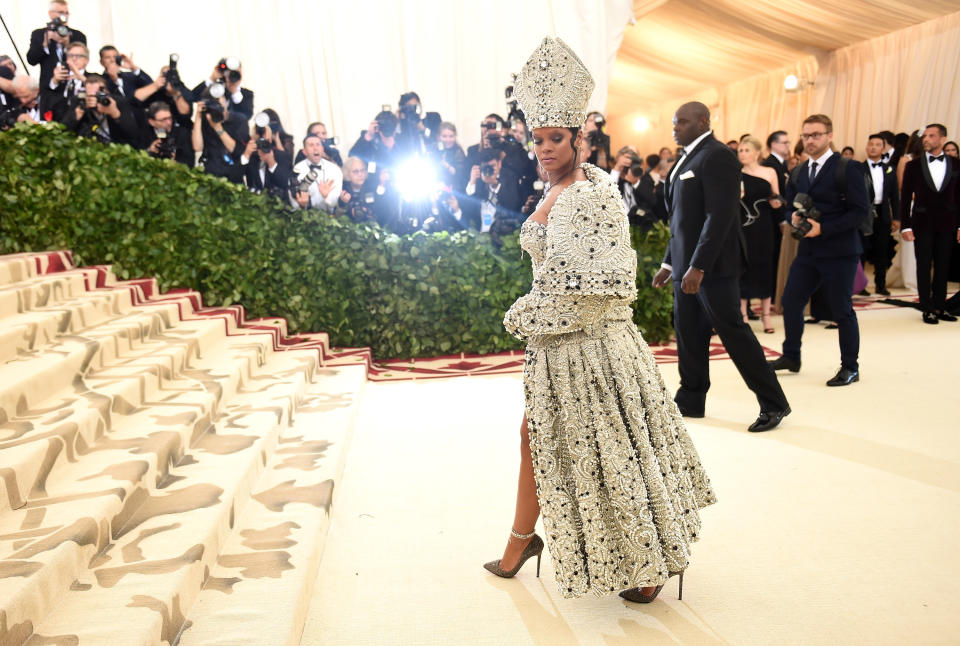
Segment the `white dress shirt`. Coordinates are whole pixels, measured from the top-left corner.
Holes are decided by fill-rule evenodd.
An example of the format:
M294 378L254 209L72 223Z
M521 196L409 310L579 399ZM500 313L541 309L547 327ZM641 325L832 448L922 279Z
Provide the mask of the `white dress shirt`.
M712 130L709 130L699 136L687 146L685 146L683 155L676 162L669 175L670 181L673 182L675 174L684 161L703 140L712 134Z
M945 153L941 150L940 154L936 156L944 156L943 160L930 161L931 153L924 153L925 162L928 166L931 177L938 192L942 187L944 181L947 168Z
M834 153L830 148L828 148L818 159L810 159L807 170L808 176L810 175L814 163L818 164L812 172L814 176L810 177L811 181L816 178L819 174L826 162Z
M869 168L874 189L874 198L873 203L878 205L882 202L884 175L886 168L883 164L882 160L868 160Z

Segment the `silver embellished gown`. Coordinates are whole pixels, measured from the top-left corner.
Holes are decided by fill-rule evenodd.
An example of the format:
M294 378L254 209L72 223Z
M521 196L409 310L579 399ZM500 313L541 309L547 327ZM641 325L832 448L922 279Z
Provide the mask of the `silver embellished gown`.
M700 538L700 509L716 501L712 487L650 351L633 322L630 304L636 297L636 255L631 246L624 204L611 177L598 168L583 164L588 179L568 186L552 206L547 226L528 219L520 230L521 247L533 258L533 287L508 310L503 324L516 337L527 340L524 374L525 406L537 494L560 592L566 597L612 594L627 588L659 585L689 564L690 544Z

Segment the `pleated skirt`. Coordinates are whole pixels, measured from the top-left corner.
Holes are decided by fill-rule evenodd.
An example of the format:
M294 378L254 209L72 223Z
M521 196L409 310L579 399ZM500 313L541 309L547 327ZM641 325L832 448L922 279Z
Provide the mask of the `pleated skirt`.
M700 537L700 509L715 502L714 492L676 406L649 349L631 320L599 325L600 333L577 332L533 338L526 348L524 375L525 405L536 487L546 536L560 592L565 597L612 594L627 588L658 585L690 564L690 545Z

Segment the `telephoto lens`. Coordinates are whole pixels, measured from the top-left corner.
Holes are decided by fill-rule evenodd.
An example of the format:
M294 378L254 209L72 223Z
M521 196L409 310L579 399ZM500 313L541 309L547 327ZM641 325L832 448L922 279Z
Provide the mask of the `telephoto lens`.
M258 151L263 152L270 152L272 149L272 145L270 141L265 138L261 137L256 140L256 146Z

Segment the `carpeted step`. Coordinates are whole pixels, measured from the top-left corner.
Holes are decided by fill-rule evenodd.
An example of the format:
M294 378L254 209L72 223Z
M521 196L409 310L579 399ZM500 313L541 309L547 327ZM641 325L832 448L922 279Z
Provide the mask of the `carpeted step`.
M245 403L229 407L228 416L217 424L217 433L201 439L190 460L170 470L175 483L150 495L131 516L125 513L116 521L115 539L59 599L56 608L36 627L36 634L46 639L76 639L79 644L121 643L130 645L173 643L184 626L184 619L205 583L212 586L221 585L209 573L224 556L224 548L237 521L247 516L246 509L265 495L279 501L292 494L287 490L262 493L258 480L264 466L286 448L286 443L276 452L277 440L295 407L286 392L289 382L276 382L257 392L251 390L238 394L237 401ZM280 572L284 562L272 553L246 561L246 567L259 572ZM333 374L321 374L311 388L329 392L337 380ZM323 498L322 494L292 493L294 501L298 495ZM262 633L273 631L272 625L259 626Z
M59 469L46 477L40 492L35 486L24 507L0 517L0 562L31 573L24 581L0 588L0 607L7 608L9 620L28 620L36 624L63 595L74 579L82 578L85 568L98 562L94 554L125 553L123 539L134 527L147 532L151 527L139 527L149 519L137 520L151 504L161 510L170 505L186 535L194 538L203 535L211 555L217 554L215 537L227 532L215 529L242 503L296 402L302 396L309 371L302 371L306 363L291 355L274 358L269 369L289 373L302 372L300 378L275 379L268 374L253 374L270 382L268 389L249 379L230 403L215 413L219 420L212 430L210 414L200 414L195 403L183 401L183 397L157 403L128 417L116 416L114 429L70 460L58 462ZM222 503L213 520L201 521L206 512L195 510L187 514L194 501L215 492ZM42 526L18 531L37 522L37 510L42 510ZM165 544L176 544L169 535L164 535Z
M194 607L189 612L179 644L183 646L205 645L258 646L299 644L329 526L330 507L343 472L345 458L366 377L364 365L328 369L340 373L336 382L312 384L292 426L284 432L279 447L254 489L253 499L243 512Z

